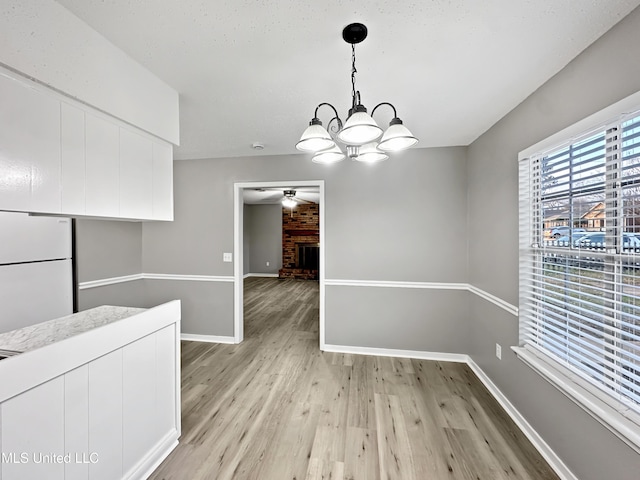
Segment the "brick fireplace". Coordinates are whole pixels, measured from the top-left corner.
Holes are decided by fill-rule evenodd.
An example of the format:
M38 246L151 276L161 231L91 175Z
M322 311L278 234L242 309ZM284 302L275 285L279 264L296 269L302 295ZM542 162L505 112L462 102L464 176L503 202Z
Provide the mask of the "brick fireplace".
M318 279L319 245L319 204L298 204L294 209L282 208L282 246L283 250L282 261L283 268L279 272L279 278Z

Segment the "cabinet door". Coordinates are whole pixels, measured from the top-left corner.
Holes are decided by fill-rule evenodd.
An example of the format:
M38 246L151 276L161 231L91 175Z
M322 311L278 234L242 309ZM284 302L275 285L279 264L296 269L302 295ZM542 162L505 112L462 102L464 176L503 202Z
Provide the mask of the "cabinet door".
M89 428L89 451L98 454L97 462L89 464L89 477L93 480L112 480L122 478L123 470L122 427L123 429L122 414L123 389L122 380L122 350L118 350L92 361L88 366L89 394L88 392L89 410L88 420Z
M85 115L82 110L66 103L61 103L61 211L66 214L85 214Z
M137 464L139 460L147 456L159 438L156 409L156 344L155 333L123 347L123 443L123 472L127 472Z
M119 127L93 115L86 113L85 128L86 163L86 215L94 216L119 217Z
M120 132L120 216L124 218L147 219L152 218L153 212L152 200L153 186L153 178L152 174L153 160L152 143L150 139L121 127Z
M88 365L84 365L65 374L64 395L64 414L65 452L71 454L71 461L65 464L65 480L84 480L90 477L88 464L90 460L99 457L91 456L93 452L89 451L88 425L89 409L88 382Z
M153 219L160 220L173 220L173 146L167 143L153 142Z
M0 75L0 168L0 209L10 210L60 213L60 102L56 99L6 76Z
M52 455L65 455L64 432L64 377L58 377L4 402L1 406L1 430L3 460L0 464L3 480L24 479L46 479L55 480L64 478L64 463L55 461Z
M179 361L177 349L178 349L177 334L175 325L171 325L164 328L156 333L157 364L156 368L157 388L157 423L159 430L159 438L174 430L179 430L180 414L179 395L180 389L178 377Z

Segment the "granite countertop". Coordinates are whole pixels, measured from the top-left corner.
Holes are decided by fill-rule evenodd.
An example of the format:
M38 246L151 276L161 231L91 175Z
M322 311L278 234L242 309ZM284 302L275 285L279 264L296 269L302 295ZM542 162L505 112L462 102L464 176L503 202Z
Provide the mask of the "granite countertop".
M133 316L146 310L142 308L111 306L101 306L74 314L0 334L0 349L22 352L33 350L68 338L99 327Z

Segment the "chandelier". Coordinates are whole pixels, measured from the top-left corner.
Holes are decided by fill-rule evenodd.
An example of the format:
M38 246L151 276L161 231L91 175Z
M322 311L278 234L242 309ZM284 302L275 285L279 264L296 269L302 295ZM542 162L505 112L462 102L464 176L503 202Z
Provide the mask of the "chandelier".
M344 27L342 34L344 41L352 45L352 67L351 71L352 103L346 122L342 122L335 107L329 103L323 102L317 106L313 117L296 146L298 150L314 153L313 162L326 164L338 162L345 158L345 154L335 139L346 146L346 156L354 160L371 163L388 159L387 153L403 150L419 142L397 116L396 108L390 103L384 101L375 106L369 115L360 98L360 92L355 89L355 45L363 41L367 35L367 27L357 22ZM393 117L386 131L382 131L373 118L374 113L380 106L389 106L393 111ZM324 106L331 108L334 115L328 123L328 130L324 128L318 117L318 110Z

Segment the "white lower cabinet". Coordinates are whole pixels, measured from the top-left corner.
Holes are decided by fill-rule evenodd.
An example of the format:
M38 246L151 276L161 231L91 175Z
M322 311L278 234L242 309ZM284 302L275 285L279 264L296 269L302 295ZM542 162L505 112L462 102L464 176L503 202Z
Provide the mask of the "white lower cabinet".
M124 466L123 470L127 472L136 467L139 460L152 448L158 437L156 399L156 335L147 337L127 346L123 350L123 361L124 365L122 382L124 399L123 406L123 449L124 455L123 462Z
M89 444L89 398L88 377L89 365L86 364L71 371L64 376L65 390L64 414L65 424L65 452L74 455L74 462L65 463L65 480L86 480L89 476L89 461L94 460L100 460L94 456L91 458Z
M149 465L160 459L159 452L166 448L168 438L178 436L179 407L176 403L177 374L176 339L176 325L170 325L14 397L0 404L0 443L2 455L0 480L108 480L145 478L149 471Z
M2 452L2 480L13 480L46 479L51 480L64 479L64 463L55 456L64 452L64 377L58 377L19 395L1 404Z
M125 478L136 478L144 462L145 456L150 452L155 451L159 440L175 429L176 396L175 339L173 327L166 327L154 334L139 340L123 348L123 429L122 433L123 443L123 470Z
M112 480L122 478L123 471L122 466L122 435L123 421L122 348L89 363L88 382L88 412L89 454L97 457L97 462L89 464L89 477L93 480Z
M180 386L177 380L180 376L180 372L176 370L179 363L179 353L176 348L177 343L175 331L173 327L166 327L156 333L156 390L157 424L156 426L162 434L169 432L176 428L177 422L175 416L177 411L179 416L181 407L175 393L180 391Z

